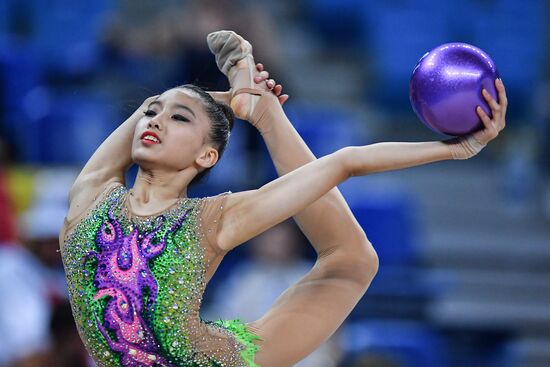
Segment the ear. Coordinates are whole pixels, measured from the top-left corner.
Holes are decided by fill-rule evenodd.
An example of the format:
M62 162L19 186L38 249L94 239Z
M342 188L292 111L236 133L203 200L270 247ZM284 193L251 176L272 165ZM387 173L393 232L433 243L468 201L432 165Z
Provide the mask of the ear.
M210 146L206 146L206 148L202 151L201 155L198 156L195 161L198 166L204 169L210 168L210 167L214 166L217 162L219 157L218 152L216 149Z

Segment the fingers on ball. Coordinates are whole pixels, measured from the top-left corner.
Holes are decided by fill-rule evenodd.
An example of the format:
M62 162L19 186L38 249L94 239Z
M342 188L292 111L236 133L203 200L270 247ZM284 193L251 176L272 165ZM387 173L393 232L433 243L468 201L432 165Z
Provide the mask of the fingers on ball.
M502 105L503 109L507 109L506 108L508 104L508 101L504 85L501 79L498 79L500 82L497 83L497 87L499 99L500 104Z
M499 103L502 108L503 111L507 111L506 110L508 103L508 102L504 85L502 79L498 78L495 81L495 85L497 89L498 95L498 99Z
M489 127L491 123L491 119L490 118L487 114L481 107L482 106L477 106L476 111L478 115L486 127Z
M501 106L497 103L486 89L483 89L482 92L485 100L486 100L493 112L494 113L499 113L501 110Z

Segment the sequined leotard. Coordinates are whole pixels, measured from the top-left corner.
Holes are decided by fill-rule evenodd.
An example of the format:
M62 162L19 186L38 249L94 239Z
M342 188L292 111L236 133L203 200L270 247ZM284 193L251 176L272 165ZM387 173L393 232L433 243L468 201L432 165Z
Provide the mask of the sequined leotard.
M63 238L62 253L74 316L81 338L94 360L100 367L137 366L257 366L253 360L258 347L252 342L259 338L247 330L245 325L236 320L205 322L199 316L201 301L207 281L223 257L212 244L225 194L207 198L182 199L172 208L152 217L137 217L131 214L127 205L128 190L123 185L118 185L104 194L97 204Z

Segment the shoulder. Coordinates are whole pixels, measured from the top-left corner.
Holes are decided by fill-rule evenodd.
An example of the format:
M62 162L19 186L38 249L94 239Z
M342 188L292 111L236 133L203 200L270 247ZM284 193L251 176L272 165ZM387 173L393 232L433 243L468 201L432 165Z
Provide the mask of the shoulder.
M204 197L199 199L200 216L202 224L208 224L214 222L222 216L228 198L233 194L228 191L217 195Z
M201 208L204 212L205 209L213 210L217 209L222 210L225 203L230 195L233 195L233 193L229 191L214 195L200 198Z
M119 196L128 190L127 189L124 184L118 181L112 181L87 192L85 189L73 189L69 195L69 209L60 233L60 243L62 244L70 231L95 208L100 204L115 194Z

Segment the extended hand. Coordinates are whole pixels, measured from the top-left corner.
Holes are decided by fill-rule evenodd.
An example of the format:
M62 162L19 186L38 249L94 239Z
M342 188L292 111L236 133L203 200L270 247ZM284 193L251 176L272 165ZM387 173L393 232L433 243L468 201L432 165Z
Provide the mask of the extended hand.
M495 85L498 93L498 98L499 102L495 101L489 93L484 88L482 91L483 96L487 102L491 110L492 116L492 120L479 105L476 109L477 113L484 125L484 129L477 131L471 135L479 143L484 145L498 136L499 132L503 130L506 124L505 117L508 103L504 85L500 78L495 81Z
M448 140L444 142L450 148L453 159L459 159L459 160L471 158L481 151L489 142L497 137L500 131L504 130L505 124L505 116L508 103L502 79L498 79L494 82L497 90L499 102L497 103L485 89L481 91L491 110L492 120L479 105L475 110L482 121L484 128L471 134Z

